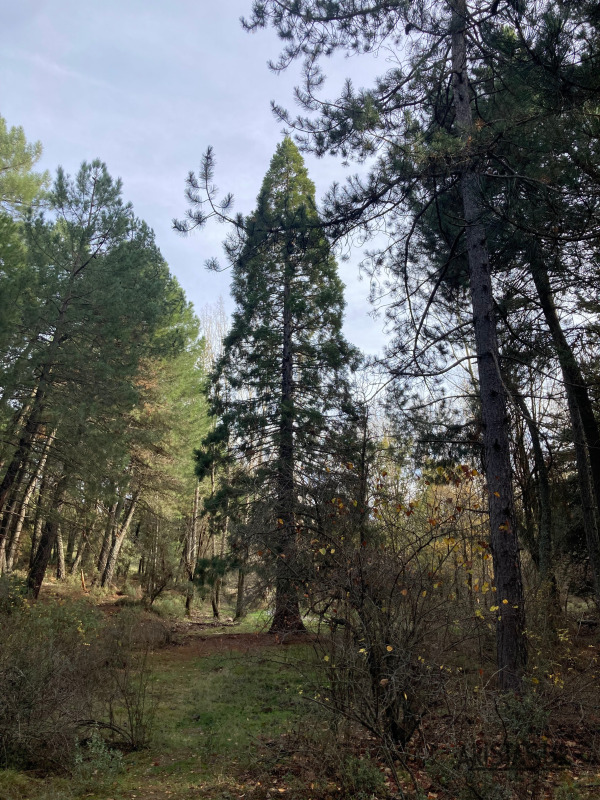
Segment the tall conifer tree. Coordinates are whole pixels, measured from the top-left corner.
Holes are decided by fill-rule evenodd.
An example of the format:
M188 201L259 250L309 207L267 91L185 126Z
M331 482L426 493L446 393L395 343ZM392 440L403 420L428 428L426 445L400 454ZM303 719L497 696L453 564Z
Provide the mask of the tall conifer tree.
M344 303L342 283L316 211L315 190L296 145L287 137L278 147L263 182L255 212L245 222L243 244L229 250L233 266L232 293L237 305L230 334L225 338L223 355L217 364L212 381L222 388L214 393L214 410L221 419L210 439L228 439L232 456L251 458L257 466L253 481L261 487L261 505L266 502L272 538L271 550L276 556L276 605L271 632L302 630L296 587L300 576L297 554L297 533L308 510L302 500L302 482L315 475L330 414L346 393L345 371L357 354L341 334Z

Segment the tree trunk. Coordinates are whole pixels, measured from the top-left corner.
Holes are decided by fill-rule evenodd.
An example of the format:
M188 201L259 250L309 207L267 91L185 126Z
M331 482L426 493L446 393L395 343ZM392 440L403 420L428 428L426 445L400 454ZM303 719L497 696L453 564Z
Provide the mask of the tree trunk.
M235 620L241 619L246 615L244 598L245 578L245 569L242 565L238 570L237 590L236 601Z
M77 554L74 559L70 570L71 575L75 575L79 573L82 568L82 562L88 546L88 538L87 531L83 530L77 552Z
M30 570L33 564L41 536L44 519L43 507L44 501L48 488L48 479L43 474L36 505L36 510L31 542L29 562Z
M31 391L30 396L20 409L14 413L10 422L4 431L3 438L5 445L10 445L16 437L20 437L20 434L30 411L37 389L35 388ZM0 462L0 472L3 472L5 464L6 451L3 451L3 456ZM1 403L6 412L8 407L3 396ZM26 351L30 349L28 345Z
M110 509L109 516L105 530L103 541L97 564L97 573L94 579L94 585L102 580L105 571L109 556L113 543L117 521L121 513L124 501L120 498Z
M118 532L115 536L101 581L101 587L109 586L112 580L118 557L133 517L137 504L140 492L136 491L132 496L129 508Z
M11 532L15 526L19 516L19 511L22 499L21 494L22 487L26 480L26 464L23 464L16 477L13 485L5 500L4 510L0 515L0 547L5 556L2 565L2 573L6 567L6 555L8 551Z
M34 598L38 597L54 545L56 541L60 523L59 517L63 504L63 499L67 480L64 474L57 482L53 496L51 506L40 537L39 545L27 578L27 585Z
M57 571L56 575L58 580L64 580L66 576L65 556L63 539L60 524L57 529L56 536L57 560Z
M574 399L568 392L567 396L573 434L574 447L575 451L583 524L594 589L594 596L596 604L600 607L600 556L597 533L598 529L597 511L594 503L593 490L590 477L589 467L582 422Z
M560 365L567 398L574 438L579 485L582 505L583 521L596 601L600 606L600 534L598 526L600 521L600 431L594 414L589 392L579 365L562 329L554 301L552 290L545 264L534 247L531 260L531 271L541 307L549 329Z
M69 526L69 531L67 539L67 544L65 557L68 565L72 565L75 555L75 551L77 536L77 529L74 523Z
M193 580L198 551L198 518L199 502L200 482L196 481L191 522L186 540L184 552L184 566L188 584L186 591L185 612L187 616L191 616L191 610L194 594Z
M461 170L460 183L466 229L466 243L477 360L483 429L483 451L489 502L490 537L499 610L496 629L497 659L499 684L502 689L519 690L527 658L524 605L516 516L514 504L508 429L507 394L501 377L493 296L486 234L482 219L482 209L478 177L468 160ZM467 8L465 0L453 0L452 5L452 69L453 101L458 125L464 144L466 158L473 126L468 83L466 45Z
M26 488L14 529L13 529L7 554L7 570L11 571L18 555L19 549L20 538L27 510L36 485L43 473L49 452L57 430L55 429L46 440L37 468L32 475Z
M9 462L0 485L0 510L4 508L5 503L14 486L20 470L28 460L31 448L36 435L40 427L42 415L46 405L48 392L51 385L54 366L57 357L63 340L63 330L68 310L73 298L72 285L75 278L81 271L82 267L78 262L72 270L66 291L59 308L53 335L48 347L45 360L42 366L37 384L32 393L31 407L22 428L20 437L15 451Z
M217 576L214 581L211 591L211 603L214 619L220 619L220 597L221 579ZM213 533L212 540L212 554L213 564L215 563L216 557L216 538Z
M539 435L538 427L529 410L523 397L515 390L512 394L513 398L527 425L532 444L535 468L537 474L539 515L538 524L538 540L537 544L538 558L538 564L541 580L545 583L555 583L552 573L552 509L549 478Z
M292 326L291 293L292 267L286 262L285 267L283 301L283 333L281 393L279 434L279 457L277 469L277 518L275 524L279 530L275 550L276 558L276 587L274 616L269 632L275 634L305 630L300 614L297 588L295 587L296 573L295 489L294 484L294 412Z

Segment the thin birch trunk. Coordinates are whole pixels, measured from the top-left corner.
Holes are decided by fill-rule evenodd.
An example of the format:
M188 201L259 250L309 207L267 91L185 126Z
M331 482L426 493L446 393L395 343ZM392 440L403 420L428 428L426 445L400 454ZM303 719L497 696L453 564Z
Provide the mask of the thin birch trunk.
M60 524L57 529L56 536L57 560L57 571L56 575L58 580L64 580L66 576L65 555L63 538Z
M109 586L112 580L118 557L135 512L140 493L138 490L133 495L125 518L115 536L105 568L101 581L101 587Z
M30 570L33 564L41 536L44 519L44 512L43 507L48 488L48 479L43 474L36 505L36 510L31 542L29 562Z
M188 585L186 591L185 612L187 616L191 616L191 611L194 594L193 580L198 550L198 521L199 501L200 483L196 480L191 523L186 542L184 564Z
M64 474L58 481L54 491L50 510L44 525L37 550L27 578L27 585L34 598L38 597L54 545L56 541L60 523L60 514L63 505L67 479Z
M56 429L55 429L46 440L37 468L32 475L26 488L14 529L12 532L7 554L7 570L11 571L15 561L18 556L20 539L28 507L38 482L43 474L49 453L56 434Z
M105 571L109 556L114 540L116 528L123 506L123 499L119 497L119 500L111 507L106 527L101 550L97 564L97 573L94 579L94 585L101 582Z

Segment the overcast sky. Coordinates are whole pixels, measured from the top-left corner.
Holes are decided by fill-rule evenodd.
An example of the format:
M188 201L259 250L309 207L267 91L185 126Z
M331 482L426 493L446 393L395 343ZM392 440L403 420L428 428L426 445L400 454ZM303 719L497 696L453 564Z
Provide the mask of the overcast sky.
M293 108L292 92L299 70L276 76L267 69L267 58L275 58L281 48L272 30L249 35L240 28L239 17L250 10L251 0L37 0L0 0L0 113L11 125L22 125L29 140L40 140L44 148L42 167L54 171L59 164L73 174L81 162L98 157L106 162L110 173L123 179L125 199L132 201L137 215L154 228L162 252L190 299L198 309L222 296L231 311L228 274L207 273L204 260L219 255L226 228L215 223L183 240L171 230L171 220L185 213L184 182L189 169L196 170L206 146L213 145L217 162L216 182L223 191L233 191L236 211L252 212L263 177L283 132L270 111L270 99ZM368 281L358 281L357 252L348 263L339 263L340 274L346 286L346 336L370 354L379 351L384 343L383 320L369 317ZM385 64L366 64L357 60L340 60L329 65L328 93L334 93L346 73L354 76L361 85ZM319 198L333 180L343 180L345 173L338 160L305 158Z

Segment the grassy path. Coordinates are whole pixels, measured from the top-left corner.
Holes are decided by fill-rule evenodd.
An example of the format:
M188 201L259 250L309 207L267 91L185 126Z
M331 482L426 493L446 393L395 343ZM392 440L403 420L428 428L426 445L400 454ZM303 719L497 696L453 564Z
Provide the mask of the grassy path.
M174 642L152 653L153 693L157 699L152 743L146 750L124 754L122 769L117 772L101 756L97 768L77 780L60 777L40 777L8 770L0 773L0 800L181 800L250 798L262 800L277 797L301 800L312 798L362 796L328 776L337 772L326 760L342 763L328 727L329 721L311 704L306 701L304 691L314 666L314 656L309 635L282 643L269 634L242 632L235 628L216 628L199 622L175 624ZM369 780L376 785L382 781L374 768Z

